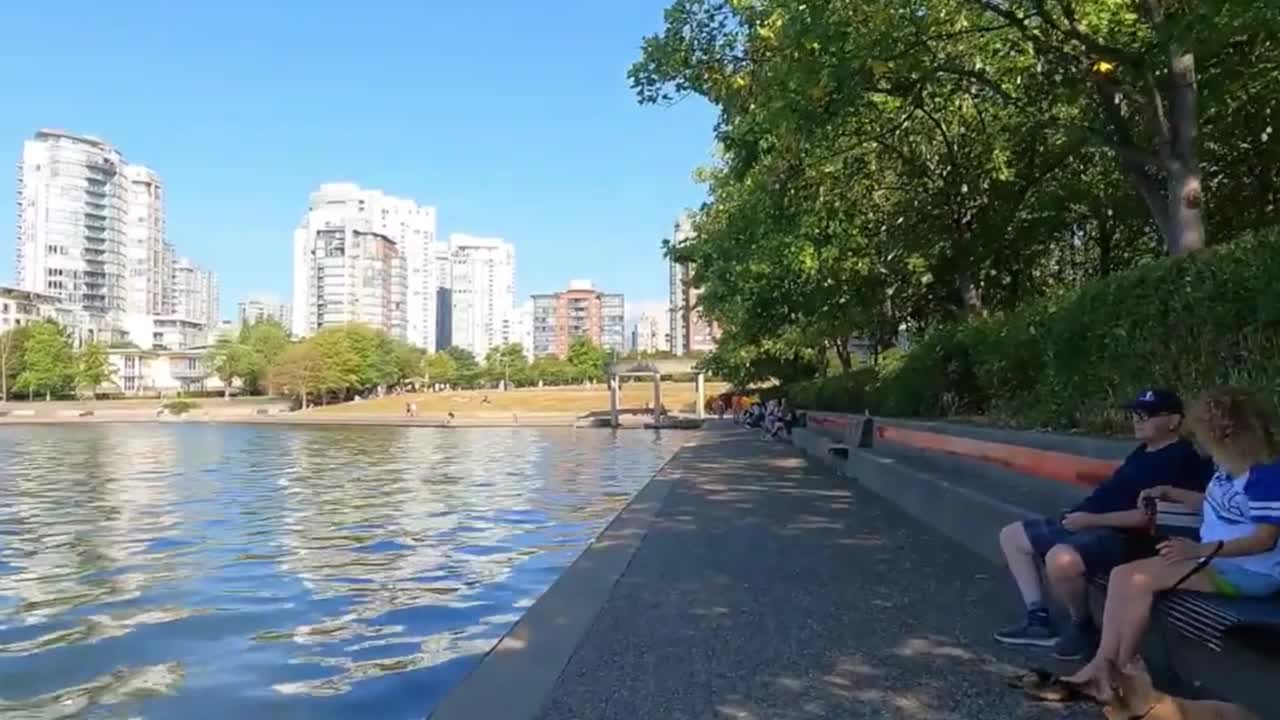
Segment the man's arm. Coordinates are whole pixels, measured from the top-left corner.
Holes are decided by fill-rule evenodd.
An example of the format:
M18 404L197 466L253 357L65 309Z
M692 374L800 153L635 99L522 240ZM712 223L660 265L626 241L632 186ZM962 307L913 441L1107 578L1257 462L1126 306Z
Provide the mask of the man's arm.
M1107 513L1094 514L1090 523L1091 527L1106 527L1126 529L1143 528L1147 523L1147 516L1143 510L1137 509Z
M1205 495L1202 493L1166 485L1151 488L1142 492L1139 497L1139 502L1148 497L1178 503L1197 511L1202 511Z

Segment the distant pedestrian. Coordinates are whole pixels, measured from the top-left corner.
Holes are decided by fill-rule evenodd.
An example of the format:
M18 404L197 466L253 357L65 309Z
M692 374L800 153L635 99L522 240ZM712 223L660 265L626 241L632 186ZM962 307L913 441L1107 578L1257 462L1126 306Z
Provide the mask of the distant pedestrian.
M411 417L413 413L412 412L412 408L411 403L407 402L405 404L405 414L407 417Z

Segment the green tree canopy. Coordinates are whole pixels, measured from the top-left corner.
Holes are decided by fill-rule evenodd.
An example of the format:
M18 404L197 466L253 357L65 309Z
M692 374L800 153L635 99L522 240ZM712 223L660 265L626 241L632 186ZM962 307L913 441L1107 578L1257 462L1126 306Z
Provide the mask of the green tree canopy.
M7 400L11 391L18 387L17 380L24 368L24 354L26 342L32 328L28 325L15 327L0 333L0 402Z
M290 345L289 333L279 322L272 318L266 318L241 327L238 343L252 354L252 359L244 369L243 382L247 392L258 393L268 389L263 387L270 369Z
M17 378L16 387L27 390L28 394L43 393L47 401L55 394L60 394L70 389L75 380L76 364L71 344L64 331L56 322L45 320L28 325L26 341L23 346L22 369Z
M87 343L76 356L77 366L75 380L78 389L87 390L92 396L96 397L98 388L112 380L114 376L114 371L107 356L106 350L100 343Z

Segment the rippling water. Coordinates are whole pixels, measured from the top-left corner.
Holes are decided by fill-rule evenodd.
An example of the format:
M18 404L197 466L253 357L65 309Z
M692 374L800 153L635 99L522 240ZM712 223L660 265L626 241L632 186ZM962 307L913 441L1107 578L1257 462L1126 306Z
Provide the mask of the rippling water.
M395 428L324 429L189 424L0 428L0 716L7 718L421 718L557 577L675 449L671 440L640 432Z

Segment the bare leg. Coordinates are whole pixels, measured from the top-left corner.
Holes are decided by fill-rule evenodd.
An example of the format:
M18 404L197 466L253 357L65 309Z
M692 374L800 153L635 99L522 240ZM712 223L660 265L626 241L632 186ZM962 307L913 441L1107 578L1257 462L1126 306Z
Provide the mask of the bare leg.
M1021 522L1015 522L1004 527L999 534L1000 545L1008 567L1027 607L1043 602L1040 574L1037 566L1035 554Z
M1048 582L1055 595L1067 608L1073 620L1080 621L1089 617L1087 588L1084 562L1076 549L1068 545L1057 545L1050 550L1046 557L1045 563Z
M1079 671L1065 680L1079 683L1098 681L1105 687L1108 660L1120 667L1126 666L1136 654L1148 625L1152 605L1156 594L1170 587L1196 564L1194 559L1170 564L1155 556L1118 567L1112 571L1109 582L1100 644L1096 656ZM1213 593L1213 587L1203 574L1197 574L1187 580L1182 587L1191 590Z

